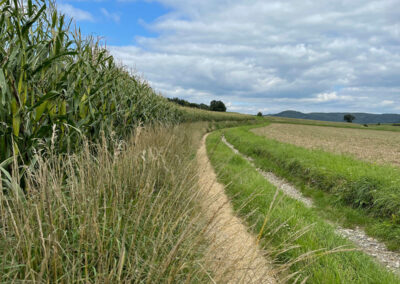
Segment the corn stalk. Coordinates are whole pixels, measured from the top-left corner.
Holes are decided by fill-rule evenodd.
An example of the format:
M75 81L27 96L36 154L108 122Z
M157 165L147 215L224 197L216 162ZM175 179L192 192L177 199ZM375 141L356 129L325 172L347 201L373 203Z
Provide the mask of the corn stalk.
M2 0L0 5L0 161L3 171L11 171L11 161L17 159L19 166L24 165L31 166L39 152L44 153L51 148L60 153L80 150L82 137L91 141L97 141L103 132L107 135L113 134L122 137L140 122L168 122L175 121L180 117L180 112L160 96L156 94L146 82L131 74L121 66L117 65L106 49L98 41L91 38L83 38L79 30L71 30L71 21L57 11L55 5L44 0L31 0L20 2L16 0Z

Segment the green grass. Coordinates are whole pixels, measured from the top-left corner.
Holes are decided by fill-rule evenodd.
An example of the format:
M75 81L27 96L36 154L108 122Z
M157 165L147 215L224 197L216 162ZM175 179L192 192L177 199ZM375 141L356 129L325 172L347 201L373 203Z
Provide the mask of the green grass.
M220 139L222 132L218 131L210 135L207 140L207 149L213 165L218 173L218 177L226 186L226 190L232 201L235 210L244 218L256 234L262 231L261 244L268 250L274 251L278 261L285 263L293 263L290 268L291 273L301 272L301 279L309 277L307 283L399 283L399 279L379 265L366 255L358 251L327 253L337 248L350 243L336 235L332 226L327 224L313 209L307 208L299 202L280 194L274 203L274 196L277 189L269 183L245 160L231 151ZM237 128L222 131L228 134L230 132L238 132ZM311 258L306 257L309 251L316 251ZM262 232L264 220L268 220L265 228ZM286 250L289 245L293 245L292 249ZM269 210L272 202L273 209ZM304 234L298 233L304 230Z
M362 124L355 123L335 122L323 121L304 119L287 118L283 117L265 116L265 118L272 123L276 123L299 124L305 125L322 126L332 127L347 128L352 128L368 130L378 130L398 132L400 131L400 127L392 124L368 124L368 127L366 127Z
M319 150L310 150L258 136L249 131L249 127L242 127L226 131L226 138L241 152L254 158L256 165L265 170L270 170L292 181L302 188L305 193L317 199L321 213L334 220L339 219L347 225L361 225L366 227L366 231L371 235L385 241L389 248L394 250L400 248L400 170L394 167L373 164L342 155L337 155Z

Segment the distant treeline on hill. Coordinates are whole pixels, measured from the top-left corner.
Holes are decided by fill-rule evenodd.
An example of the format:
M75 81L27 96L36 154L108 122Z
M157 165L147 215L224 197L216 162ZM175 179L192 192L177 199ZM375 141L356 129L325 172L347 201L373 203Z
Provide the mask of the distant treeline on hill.
M218 101L214 100L210 102L210 105L202 104L204 103L199 104L195 103L192 103L183 99L180 99L176 97L177 98L168 98L169 101L177 104L183 106L188 107L201 109L213 111L219 111L224 112L226 111L226 107L224 103L222 101Z
M273 115L274 116L292 118L305 119L326 121L341 122L345 121L343 116L350 113L337 112L339 113L305 113L294 111L289 110ZM351 113L355 118L353 122L361 124L386 123L400 123L400 114L382 114L360 113Z

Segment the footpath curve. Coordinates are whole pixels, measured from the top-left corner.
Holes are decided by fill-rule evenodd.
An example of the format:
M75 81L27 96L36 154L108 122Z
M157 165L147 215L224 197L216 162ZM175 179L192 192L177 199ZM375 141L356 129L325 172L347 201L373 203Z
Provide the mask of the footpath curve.
M212 270L216 282L231 283L277 283L272 263L268 261L268 257L257 244L256 237L248 232L247 228L239 218L235 215L229 200L225 193L223 184L218 183L216 175L207 155L205 142L208 134L202 138L201 145L197 153L197 159L199 170L199 176L201 207L207 220L210 224L206 233L206 237L211 245L209 250L206 254L206 259Z

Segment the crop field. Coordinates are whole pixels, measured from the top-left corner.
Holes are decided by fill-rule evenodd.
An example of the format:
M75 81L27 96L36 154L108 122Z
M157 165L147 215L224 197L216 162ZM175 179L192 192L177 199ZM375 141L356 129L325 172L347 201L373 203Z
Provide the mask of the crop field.
M355 123L337 122L323 121L306 119L302 119L290 118L270 116L265 116L270 122L275 123L296 124L305 125L324 126L344 128L368 129L376 130L389 131L393 131L400 132L400 127L392 124L369 124L366 126L362 124Z
M304 147L310 149L320 149L340 154L349 154L354 157L360 159L381 164L390 164L400 166L400 132L369 130L344 128L302 125L274 123L266 127L254 129L253 132L281 142L293 144L297 146Z
M185 122L208 121L250 121L260 119L255 116L242 114L233 112L218 112L212 111L193 108L178 106L177 108L181 111L180 116L181 114L180 120Z

